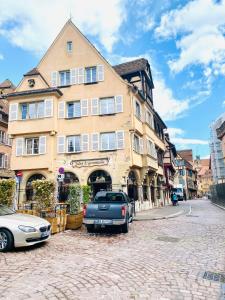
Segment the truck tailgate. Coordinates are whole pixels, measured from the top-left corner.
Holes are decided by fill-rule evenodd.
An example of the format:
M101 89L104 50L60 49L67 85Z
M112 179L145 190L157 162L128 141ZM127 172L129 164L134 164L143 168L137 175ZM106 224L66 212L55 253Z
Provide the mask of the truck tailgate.
M90 203L87 205L86 212L86 218L97 219L120 219L124 218L122 215L122 209L121 209L124 204L120 203Z

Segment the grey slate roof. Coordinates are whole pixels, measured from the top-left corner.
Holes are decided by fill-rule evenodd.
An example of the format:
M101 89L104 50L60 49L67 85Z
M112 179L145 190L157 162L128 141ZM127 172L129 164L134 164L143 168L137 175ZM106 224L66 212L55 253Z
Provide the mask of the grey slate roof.
M114 70L121 76L125 75L139 71L145 70L148 63L148 61L146 59L142 58L140 59L139 59L128 62L113 66Z

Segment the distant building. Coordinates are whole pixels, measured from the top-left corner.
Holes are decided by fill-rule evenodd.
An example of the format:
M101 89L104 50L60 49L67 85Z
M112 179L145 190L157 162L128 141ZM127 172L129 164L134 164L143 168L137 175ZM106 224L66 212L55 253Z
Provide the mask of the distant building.
M223 135L224 128L223 130L224 124L223 126L225 119L225 113L224 113L216 120L210 125L210 143L211 161L211 165L213 180L214 183L219 183L224 181L225 179L225 170L224 155L222 147L222 142L224 134Z
M196 159L195 161L195 165L198 172L197 175L198 194L199 197L206 196L208 195L210 191L210 187L212 184L212 172L210 166L210 159Z

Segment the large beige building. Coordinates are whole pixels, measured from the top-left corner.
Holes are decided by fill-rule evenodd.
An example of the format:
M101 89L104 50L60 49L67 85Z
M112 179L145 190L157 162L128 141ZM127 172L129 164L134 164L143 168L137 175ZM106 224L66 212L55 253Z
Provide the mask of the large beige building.
M43 178L57 180L58 170L63 168L65 172L63 182L59 184L59 201L66 200L68 193L68 184L78 182L82 185L90 184L93 194L102 189L122 189L128 192L129 196L136 200L136 210L145 209L160 205L163 201L163 156L165 149L163 129L165 125L155 111L153 105L152 90L154 86L148 60L142 59L112 67L76 27L73 23L69 20L36 67L25 75L14 92L8 95L8 100L10 104L9 121L9 132L13 140L11 167L16 171L23 171L20 201L31 201L33 194L31 184L32 180Z

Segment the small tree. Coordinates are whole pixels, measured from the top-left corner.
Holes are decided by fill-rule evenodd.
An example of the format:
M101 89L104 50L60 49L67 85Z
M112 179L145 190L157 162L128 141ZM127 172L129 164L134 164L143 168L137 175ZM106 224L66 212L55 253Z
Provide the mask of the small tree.
M53 181L49 180L36 180L32 182L32 185L34 189L34 200L36 201L37 207L38 209L43 210L48 208L53 209L55 203L54 198L55 184Z
M91 189L89 185L84 185L82 186L83 200L83 204L87 204L90 200L90 195Z
M1 179L0 182L0 204L2 204L10 207L11 206L12 206L15 193L15 190L16 184L14 179Z
M82 191L81 186L78 184L73 184L69 186L69 194L67 203L70 205L70 214L75 214L79 212L80 210L80 203Z

